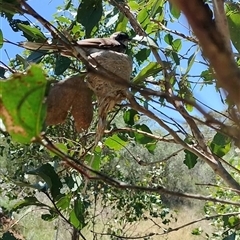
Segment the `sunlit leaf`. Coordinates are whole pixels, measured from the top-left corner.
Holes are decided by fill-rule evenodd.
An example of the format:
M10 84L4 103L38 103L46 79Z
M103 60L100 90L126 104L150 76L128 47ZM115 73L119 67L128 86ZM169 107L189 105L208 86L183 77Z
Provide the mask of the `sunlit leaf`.
M25 143L29 143L33 137L38 136L41 132L45 116L45 107L44 100L46 83L47 83L45 76L40 66L32 65L32 67L28 70L26 74L13 74L8 80L4 80L0 82L0 94L2 94L0 101L1 110L0 115L2 117L7 130L14 140L18 142Z
M18 23L18 25L19 29L23 31L24 33L28 35L32 38L39 41L44 41L46 38L42 32L36 27L33 26L20 23Z
M145 67L144 67L134 79L134 83L140 83L148 77L151 76L153 76L161 71L162 71L163 67L158 64L160 63L155 62L151 62Z
M216 133L210 145L210 147L213 153L220 157L222 157L228 153L230 151L231 147L231 139L228 137L220 133Z
M142 144L153 143L151 142L156 141L151 137L147 136L147 135L142 133L134 132L135 139L137 143ZM140 124L133 126L137 129L147 133L152 133L150 129L149 129L147 125L143 124Z
M240 38L239 40L240 32L240 13L239 6L238 4L230 3L231 4L226 4L227 19L228 21L229 29L232 43L239 53L240 53Z
M122 139L118 137L119 136L115 134L113 135L112 136L107 138L104 143L104 145L105 145L112 149L116 151L118 151L123 148L123 147L127 145L127 142L122 140Z
M140 23L143 28L150 22L148 13L148 9L146 8L144 8L138 13L137 18L137 19Z
M182 41L179 39L177 39L173 41L171 45L172 45L173 49L173 50L177 52L181 50L182 46Z

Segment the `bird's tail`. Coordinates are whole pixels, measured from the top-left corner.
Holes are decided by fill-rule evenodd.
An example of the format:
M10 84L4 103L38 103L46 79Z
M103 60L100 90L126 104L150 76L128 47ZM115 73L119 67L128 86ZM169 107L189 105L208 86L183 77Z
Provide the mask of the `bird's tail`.
M20 42L19 45L20 46L26 49L34 51L39 50L51 51L55 52L60 51L62 50L63 46L54 44L49 44L45 42L45 43L29 42Z

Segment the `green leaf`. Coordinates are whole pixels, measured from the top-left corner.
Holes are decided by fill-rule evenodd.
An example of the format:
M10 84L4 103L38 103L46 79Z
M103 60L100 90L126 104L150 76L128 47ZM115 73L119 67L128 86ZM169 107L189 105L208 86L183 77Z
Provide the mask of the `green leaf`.
M67 209L68 207L69 209L71 198L69 195L66 195L62 197L56 202L56 207L57 205L58 209L63 210Z
M212 70L209 69L207 70L202 71L200 76L201 76L206 83L208 83L212 84L213 82L214 77L213 76Z
M116 25L116 31L126 31L126 29L128 22L128 18L124 16L121 12L119 15L118 21Z
M102 1L100 0L82 0L79 6L77 13L77 21L82 24L85 28L86 33L86 37L90 37L92 29L96 26L97 26L102 16L103 10L102 5Z
M69 220L71 223L75 228L79 228L80 224L80 223L75 213L74 209L73 209L70 214L69 217L70 215L70 219Z
M135 124L135 122L139 120L139 115L137 111L133 109L128 109L130 110L125 111L123 117L124 121L127 125L131 126Z
M82 229L87 225L85 221L85 206L82 200L78 198L74 202L74 209L75 215L79 222L79 224L78 229L80 230Z
M123 147L127 145L127 142L122 140L123 139L119 138L117 134L112 135L114 136L109 137L105 140L104 145L105 145L110 148L116 151L118 151L122 149Z
M164 38L164 40L167 44L172 45L173 42L173 38L171 34L166 34Z
M240 54L240 37L239 39L240 33L240 14L239 5L237 4L232 3L230 4L226 4L226 12L229 28L231 40L234 46Z
M135 84L139 84L140 83L148 77L151 76L155 77L153 76L158 73L163 70L162 66L158 65L160 64L155 62L150 62L147 66L143 68L139 74L135 77L133 81Z
M41 177L47 184L50 189L53 199L56 199L60 194L60 189L62 188L62 184L59 177L52 166L48 163L47 163L36 169L28 172L28 174L36 175Z
M172 42L172 47L174 51L179 52L181 50L182 46L182 41L179 39L177 39Z
M228 153L230 151L231 147L231 139L228 137L220 133L216 133L210 145L210 149L211 149L213 153L220 157L222 157Z
M176 52L172 52L171 54L173 59L176 64L176 65L180 65L180 61L177 53Z
M56 75L60 75L63 74L64 71L70 66L71 62L71 61L68 57L62 56L59 55L57 58L56 65L54 71L54 72Z
M45 221L50 221L54 220L57 216L56 214L43 214L41 215L41 219L43 219Z
M234 232L229 235L223 238L223 240L236 240L236 236L237 236L235 232Z
M135 57L139 64L140 63L141 63L147 60L151 52L151 50L149 49L143 48L145 49L142 49L135 54Z
M48 207L47 205L40 202L38 200L36 197L25 197L24 199L18 202L13 206L12 211L16 211L23 208L24 207L33 205L36 206L44 207Z
M150 21L148 13L148 9L146 8L144 8L138 13L137 18L137 19L143 28L145 28Z
M5 76L6 68L2 66L0 66L0 78L4 78L5 80Z
M197 162L197 158L198 158L195 154L187 150L184 150L185 154L185 158L184 163L189 169L191 169L195 166Z
M188 66L186 70L186 72L185 72L183 77L184 77L188 74L192 67L194 62L195 62L196 55L198 54L198 51L194 52L188 59Z
M138 10L140 8L139 4L135 1L129 1L129 3L128 4L132 11L133 10Z
M146 147L148 151L152 154L154 154L154 151L156 148L157 147L156 142L152 142L154 143L147 143L145 147Z
M150 14L149 18L153 18L157 15L155 14L161 14L162 16L163 12L163 7L164 1L160 0L156 0L154 1L153 1Z
M40 67L36 65L32 65L26 74L13 74L8 80L4 80L0 82L0 105L2 108L0 115L3 119L4 124L7 130L14 140L21 143L29 143L32 139L34 137L38 136L41 132L45 116L46 107L43 101L45 96L46 80L45 75Z
M19 29L23 31L26 34L32 38L39 42L39 41L42 42L46 40L46 38L42 32L36 27L33 26L20 23L16 24L18 25Z
M142 144L146 144L151 143L156 140L154 140L154 139L145 135L145 134L134 132L135 139L137 143ZM149 129L147 125L143 124L138 124L134 126L136 127L135 128L139 130L143 131L147 133L152 133L150 129Z
M177 19L179 18L181 13L179 9L177 8L175 4L173 4L170 2L169 1L170 7L170 11L173 17Z
M3 34L1 28L0 30L0 50L2 48L3 44Z
M95 170L99 170L100 168L101 159L102 155L102 148L99 146L97 146L94 150L94 155L92 154L88 154L86 158L86 162L87 160L91 168L93 168Z
M18 240L19 238L18 239L14 236L12 232L7 231L6 233L5 231L0 240Z
M32 52L27 58L26 61L30 63L32 62L33 63L37 63L41 62L41 61L44 56L48 51L36 51Z

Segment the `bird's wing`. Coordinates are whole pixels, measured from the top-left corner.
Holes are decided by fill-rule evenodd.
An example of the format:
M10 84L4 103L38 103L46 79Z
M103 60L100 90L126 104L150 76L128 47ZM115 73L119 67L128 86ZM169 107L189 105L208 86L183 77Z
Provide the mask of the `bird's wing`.
M77 42L78 45L84 47L90 47L95 48L106 49L122 45L119 42L114 39L108 38L91 38L89 39L85 39L78 41Z

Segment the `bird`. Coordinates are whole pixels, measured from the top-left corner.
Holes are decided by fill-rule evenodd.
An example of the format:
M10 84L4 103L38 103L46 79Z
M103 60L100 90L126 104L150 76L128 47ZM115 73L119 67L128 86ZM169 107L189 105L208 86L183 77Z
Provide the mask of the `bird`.
M78 50L78 48L85 51L86 55L88 56L93 53L96 52L103 50L109 50L121 53L125 53L127 49L128 45L128 43L131 39L127 33L123 32L114 32L110 37L102 38L93 38L85 39L73 42L72 43L74 47ZM66 49L66 45L56 44L43 43L31 42L20 42L19 45L29 50L31 50L38 51L36 50L43 51L41 50L49 51L57 53L59 52L61 55L69 57L75 57L71 49Z

